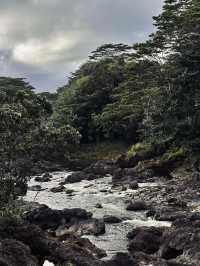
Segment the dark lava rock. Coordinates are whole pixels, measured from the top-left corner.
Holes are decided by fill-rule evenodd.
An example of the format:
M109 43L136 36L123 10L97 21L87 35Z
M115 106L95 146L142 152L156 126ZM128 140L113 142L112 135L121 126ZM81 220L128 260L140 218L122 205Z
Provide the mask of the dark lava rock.
M115 223L119 223L123 221L119 218L115 216L107 215L106 214L103 218L105 223L112 223L110 224Z
M125 253L117 253L110 261L106 261L103 265L108 266L139 266L138 264L129 254Z
M47 189L43 188L39 185L36 185L28 187L28 190L31 191L43 191Z
M84 220L92 218L92 214L83 209L75 208L72 209L54 210L50 208L45 205L42 205L42 206L32 211L27 213L25 219L29 221L31 223L35 224L39 226L44 230L49 229L56 229L59 225L70 222L76 219L79 220Z
M127 191L127 187L123 186L122 185L121 191Z
M35 177L35 181L38 182L49 182L50 181L52 177L49 173L45 173L43 176L39 176Z
M75 172L68 176L62 184L74 183L79 182L83 180L94 180L100 178L101 176L96 174L90 173L86 173L83 171L77 171L79 172Z
M181 219L186 217L187 216L187 212L183 211L178 209L178 210L174 207L162 207L161 209L157 210L156 211L155 216L154 216L156 220L161 221L172 221L172 222L178 219Z
M126 208L126 210L131 211L140 211L147 210L147 206L145 202L142 200L138 200L134 201L130 201Z
M74 193L75 191L72 189L68 189L64 192L66 192L66 194L70 195Z
M0 265L3 266L39 266L38 260L32 255L29 247L25 245L21 242L11 239L6 239L4 240L0 240Z
M138 182L137 181L133 181L129 184L129 188L135 190L139 188Z
M102 209L100 208L104 208L103 207L101 203L97 203L95 206L95 208Z
M64 191L65 191L65 187L61 185L57 187L55 187L50 189L51 192L56 193L60 193Z
M187 254L187 256L183 256L183 257L186 261L184 262L189 262L198 263L196 264L197 266L200 260L200 248L199 250L200 242L200 227L187 226L187 227L183 226L185 227L174 229L173 228L166 231L163 236L163 243L160 250L160 256L165 259L167 260L174 259L182 255L183 254Z
M74 222L73 223L59 226L55 232L57 238L58 237L63 237L69 234L73 234L78 236L85 235L101 235L105 233L105 224L103 220L101 219L90 219L86 220L82 220Z
M112 160L99 160L99 161L95 163L84 169L85 174L86 173L93 174L98 176L99 175L103 176L102 177L108 174L113 174L113 172L116 168L115 162Z
M92 214L83 209L76 208L72 209L55 210L51 209L44 205L32 211L27 213L25 219L29 221L30 223L35 224L39 226L44 230L50 229L56 231L57 236L68 234L69 232L74 233L79 235L90 234L99 235L105 233L105 222L101 219L96 219L92 218Z
M92 248L92 244L85 247L81 244L84 243L78 237L74 240L72 239L66 245L54 239L48 237L46 233L37 226L26 222L10 218L0 218L0 243L3 245L0 245L0 263L1 261L1 252L3 258L1 266L37 266L43 265L45 259L57 265L64 265L62 264L81 266L83 265L88 266L101 265L100 261L96 259L95 253L97 252ZM26 257L29 257L29 264L26 264ZM35 265L35 261L34 257L36 257L39 263ZM15 240L20 242L24 244L19 244L13 241ZM6 242L8 238L10 242ZM32 256L29 255L31 251ZM2 242L5 238L5 242ZM30 248L26 248L27 245Z
M129 251L134 253L135 252L143 252L148 254L152 254L158 251L162 242L162 238L163 230L162 228L149 227L143 227L139 228L133 229L133 231L129 232L127 236L131 240L128 247Z
M169 205L177 207L186 208L187 206L187 202L184 201L180 199L174 197L170 197L167 201Z

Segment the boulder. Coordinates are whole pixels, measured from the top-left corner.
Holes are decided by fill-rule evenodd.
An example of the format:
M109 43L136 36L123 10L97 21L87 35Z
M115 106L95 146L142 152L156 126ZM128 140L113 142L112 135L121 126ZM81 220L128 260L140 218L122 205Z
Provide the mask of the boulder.
M54 193L60 193L65 191L65 187L61 185L60 185L57 187L51 188L50 191Z
M129 243L128 248L131 253L138 252L143 252L147 254L152 254L158 251L162 242L162 238L163 230L165 230L161 228L149 227L151 228L145 227L140 227L142 228L137 228L132 230L127 236L127 237L132 240Z
M11 218L4 218L0 217L0 265L5 266L20 266L24 265L31 266L38 266L43 265L44 261L47 260L57 265L75 265L79 266L83 265L88 266L100 266L103 264L97 258L105 255L105 252L99 250L91 244L89 240L85 241L82 240L78 237L69 237L63 242L58 241L54 236L54 239L50 237L36 225L28 223L24 221Z
M47 189L43 188L39 185L35 185L33 186L28 187L28 190L31 191L39 191L37 192L42 191L46 190Z
M75 172L68 176L67 177L64 182L60 183L62 184L66 184L71 183L81 182L83 180L92 180L97 179L101 177L98 173L98 175L96 174L90 173L86 173L83 171L77 171L79 172Z
M89 219L87 220L82 220L74 222L70 224L64 225L59 226L55 232L57 238L58 237L62 237L66 235L73 234L77 236L88 235L101 235L105 233L105 224L103 220L101 219Z
M107 223L112 223L110 224L115 223L119 223L123 221L119 218L115 216L109 215L105 215L103 218L104 222Z
M103 177L104 176L108 174L113 174L113 172L116 168L115 162L112 160L100 160L96 162L97 163L92 164L88 167L84 169L85 174L86 173L93 174L98 176L99 175Z
M25 245L21 242L17 241L13 239L7 239L3 240L0 240L0 265L3 266L39 266L39 263L36 257L31 254L31 251L29 247Z
M103 207L101 203L97 203L95 206L95 208L102 209L100 208L104 208Z
M145 202L142 200L137 200L135 201L130 201L127 206L126 209L126 210L131 211L142 211L147 210L147 206Z
M35 181L38 182L47 182L51 181L52 175L48 174L50 173L46 173L41 176L39 176L35 177Z
M27 213L26 213L24 218L31 223L34 224L38 225L40 227L45 230L50 229L56 229L61 225L74 222L77 220L86 220L91 218L92 214L83 209L75 208L72 209L54 210L50 208L45 205L43 205L38 208L34 209L34 210Z
M139 266L139 265L129 254L125 253L117 253L111 260L107 261L102 265L106 266Z
M138 182L137 181L133 181L129 184L129 188L135 190L139 188Z

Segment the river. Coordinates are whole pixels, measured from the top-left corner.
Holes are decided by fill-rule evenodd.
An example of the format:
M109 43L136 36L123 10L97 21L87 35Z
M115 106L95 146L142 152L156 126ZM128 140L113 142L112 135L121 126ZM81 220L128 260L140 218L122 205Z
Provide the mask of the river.
M112 176L107 176L103 178L91 181L84 181L77 183L65 185L66 189L75 191L71 194L66 194L66 192L56 193L51 192L50 189L57 186L62 181L71 173L69 172L55 172L51 174L53 177L51 181L47 183L41 183L35 182L34 178L30 179L29 186L38 185L42 185L40 186L46 190L40 192L28 191L25 200L30 201L35 201L42 204L45 204L54 209L73 208L82 208L93 213L93 216L97 218L101 218L105 215L113 215L122 218L123 222L116 224L106 224L106 233L101 236L85 236L88 238L98 247L106 251L109 258L118 252L127 252L127 238L126 236L129 231L135 227L142 226L170 226L170 222L159 222L146 217L144 212L136 212L126 211L126 201L129 200L135 191L130 189L123 191L120 188L112 189ZM139 189L149 186L155 186L157 185L152 183L150 184L144 183L139 185ZM103 208L96 208L97 203L101 204Z

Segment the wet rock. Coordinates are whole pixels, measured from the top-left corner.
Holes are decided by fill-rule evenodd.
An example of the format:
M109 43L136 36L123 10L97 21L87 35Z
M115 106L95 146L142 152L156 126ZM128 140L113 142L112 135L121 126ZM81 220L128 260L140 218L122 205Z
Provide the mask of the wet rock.
M99 190L100 192L104 193L108 192L108 189L103 189Z
M177 207L186 208L187 206L187 202L180 199L173 197L169 197L167 201L169 205Z
M25 219L27 220L31 223L35 224L39 226L44 230L49 229L54 229L59 228L57 227L66 223L73 223L73 221L80 220L86 220L91 218L92 216L93 215L85 210L77 208L69 209L58 210L54 210L50 208L45 205L40 206L42 207L37 208L34 210L27 213L26 212Z
M73 242L73 245L76 245L76 248L81 251L84 252L84 250L87 250L87 252L91 253L91 256L97 258L102 258L106 256L107 255L105 251L96 247L89 239L81 237L81 238L76 236L73 234L69 234L61 236L60 235L59 240L62 241L65 245L66 246L71 246Z
M116 170L114 172L112 180L114 184L128 183L129 184L133 182L133 181L142 182L151 182L155 181L154 172L150 169L142 169L141 171L139 167L135 168L137 167L133 168L125 168L123 169L119 168Z
M47 189L43 188L39 185L36 185L28 187L28 190L31 191L43 191Z
M178 210L175 208L171 207L167 207L165 206L160 209L156 210L156 212L154 216L156 220L161 221L172 221L172 222L178 219L179 219L183 218L187 216L187 212L186 211Z
M51 179L52 177L53 176L48 173L43 174L45 175L35 177L35 181L38 182L49 182Z
M101 203L97 203L95 206L95 208L102 209L100 208L104 208L103 207Z
M101 175L102 177L108 174L113 174L113 172L116 168L115 162L112 160L99 160L99 161L95 163L84 169L85 174L86 173L98 175Z
M135 190L139 188L138 182L137 181L133 181L129 184L129 188Z
M86 173L83 171L77 171L79 172L75 172L68 176L62 184L74 183L79 182L83 180L94 180L100 178L101 176L96 174L90 173Z
M85 185L84 188L88 188L93 187L93 184L87 184L89 185Z
M0 265L3 266L39 266L38 260L32 255L29 247L25 245L21 242L17 241L13 239L7 239L3 240L0 240Z
M142 200L137 200L135 201L130 201L127 206L126 209L126 210L131 211L142 211L147 210L147 206L145 202Z
M162 242L162 237L164 229L160 228L150 227L151 228L145 227L140 227L142 228L137 228L128 233L127 237L132 240L129 243L128 248L131 253L138 252L143 252L147 254L152 254L158 251Z
M62 237L69 234L73 234L78 236L87 235L101 235L105 233L105 224L103 220L101 219L89 219L87 220L82 220L74 222L70 224L62 225L55 231L56 237Z
M55 187L50 189L51 192L56 193L60 193L65 191L65 187L61 185L57 187Z
M73 189L66 189L65 193L66 191L66 194L71 195L75 192Z
M57 240L48 237L46 233L37 226L23 221L9 218L0 218L0 242L5 239L6 242L7 239L19 241L24 244L20 245L23 249L17 247L17 245L14 249L12 244L10 247L10 242L5 244L7 249L8 243L10 248L6 250L5 248L0 245L0 256L3 249L3 256L9 256L8 261L12 263L6 264L4 259L2 266L20 266L24 265L31 266L38 266L43 265L45 259L57 265L62 265L66 263L68 265L74 265L81 266L79 265L92 266L96 265L100 266L101 262L96 259L96 252L92 245L81 246L82 241L79 242L79 238L74 239L70 237L70 241L66 243L62 243ZM25 261L27 255L31 259L27 265ZM34 264L35 260L34 257L36 257L38 261L38 264ZM13 263L16 257L19 263ZM33 256L29 256L29 249L32 255ZM26 248L27 245L30 248ZM30 264L32 260L33 264Z
M108 266L139 266L138 264L129 254L125 253L117 253L110 261L106 261L103 265Z
M118 223L122 222L122 219L119 218L115 216L109 215L105 215L103 218L105 223L112 223L110 224L114 223Z
M77 208L71 209L55 210L51 209L46 206L43 206L30 212L26 214L25 219L31 223L40 226L43 230L47 230L51 229L51 230L56 232L56 236L61 236L66 234L73 233L77 235L83 235L88 234L99 235L105 233L105 222L101 219L96 219L92 218L92 214L82 209Z
M194 227L190 225L185 227L185 226L178 228L175 229L173 228L166 231L165 232L163 236L163 244L160 249L160 256L165 259L167 260L174 259L179 257L183 254L187 254L187 256L183 255L182 259L187 263L191 262L195 263L193 264L197 266L200 260L200 248L199 250L200 242L200 228L198 227Z

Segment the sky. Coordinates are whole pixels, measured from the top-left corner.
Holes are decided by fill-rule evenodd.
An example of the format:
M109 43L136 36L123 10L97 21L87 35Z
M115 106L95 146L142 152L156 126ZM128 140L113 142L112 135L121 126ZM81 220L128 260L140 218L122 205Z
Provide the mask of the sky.
M54 91L59 87L66 84L71 72L75 71L79 65L85 62L91 52L101 45L107 43L123 43L130 44L145 40L153 30L152 20L152 16L159 14L163 4L163 0L0 0L0 76L24 77L29 82L39 91Z

